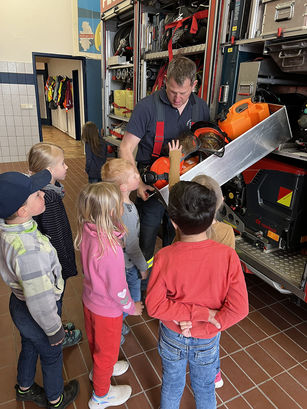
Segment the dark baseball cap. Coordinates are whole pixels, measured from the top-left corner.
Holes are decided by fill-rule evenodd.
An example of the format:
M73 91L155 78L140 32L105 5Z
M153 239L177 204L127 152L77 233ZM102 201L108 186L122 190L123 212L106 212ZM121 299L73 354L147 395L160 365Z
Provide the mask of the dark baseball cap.
M52 176L49 170L45 169L31 176L28 176L19 172L8 172L0 174L0 218L7 218L15 213L26 201L30 195L46 186L50 181Z

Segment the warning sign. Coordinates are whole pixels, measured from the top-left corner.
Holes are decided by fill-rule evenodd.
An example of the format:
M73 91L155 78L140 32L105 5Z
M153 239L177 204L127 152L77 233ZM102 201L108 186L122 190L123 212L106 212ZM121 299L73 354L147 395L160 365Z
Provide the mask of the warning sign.
M277 201L278 203L288 207L290 207L293 193L293 191L289 189L282 187L280 187Z

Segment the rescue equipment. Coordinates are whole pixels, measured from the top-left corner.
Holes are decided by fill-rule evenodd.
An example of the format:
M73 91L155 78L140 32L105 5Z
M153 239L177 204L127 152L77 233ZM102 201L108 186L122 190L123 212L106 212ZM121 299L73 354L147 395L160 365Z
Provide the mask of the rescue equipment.
M235 139L242 134L262 121L270 115L268 103L253 102L251 98L247 98L239 101L232 105L229 110L223 111L220 115L220 119L218 122L219 127L226 133L231 140Z

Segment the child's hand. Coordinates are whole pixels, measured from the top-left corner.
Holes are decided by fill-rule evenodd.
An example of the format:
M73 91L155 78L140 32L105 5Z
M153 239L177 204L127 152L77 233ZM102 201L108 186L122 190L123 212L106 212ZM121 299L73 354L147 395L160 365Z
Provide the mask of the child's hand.
M141 278L143 280L145 280L148 276L148 270L140 272Z
M209 309L209 315L208 322L212 324L218 329L222 328L221 327L220 323L215 319L215 315L217 314L218 310L215 310Z
M178 151L182 152L182 146L180 144L179 140L173 140L170 142L168 142L169 149L170 153L171 151L180 150Z
M131 315L142 315L142 310L143 312L144 307L143 303L140 301L136 302L135 303L135 313Z
M190 329L192 328L192 322L190 321L182 321L178 323L181 329L182 333L185 337L191 337L191 333Z

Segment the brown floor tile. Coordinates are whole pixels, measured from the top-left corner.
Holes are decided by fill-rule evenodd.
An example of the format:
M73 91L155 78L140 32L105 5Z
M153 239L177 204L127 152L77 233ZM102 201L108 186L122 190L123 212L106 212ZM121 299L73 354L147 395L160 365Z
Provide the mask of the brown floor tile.
M137 325L132 328L132 330L135 336L138 340L140 344L141 344L144 351L150 350L156 347L157 347L157 341L152 334L147 325L148 324L142 323L144 324Z
M273 335L279 332L279 329L263 316L260 311L255 311L251 313L250 313L248 317L251 321L255 323L259 328L269 336Z
M232 385L225 375L223 371L223 359L221 362L222 374L222 376L224 383L223 387L216 390L216 393L219 398L222 402L225 402L239 395L239 391Z
M241 328L255 341L259 341L267 337L267 334L258 327L256 326L254 322L253 322L247 317L237 325Z
M234 326L227 329L228 334L232 336L242 347L245 347L254 343L254 340L244 331L238 326L240 325L234 325Z
M307 395L306 390L302 387L300 383L295 381L290 375L286 373L282 373L274 378L274 380L286 393L291 396L293 400L303 407L307 402Z
M13 330L14 325L12 321L11 317L9 313L8 313L0 315L0 319L1 325L0 338L13 337L14 335L14 328Z
M300 384L306 389L307 389L307 369L300 365L297 365L297 366L293 368L288 371L297 381Z
M247 392L243 395L245 399L249 402L253 409L272 409L277 407L272 404L257 388L256 388L252 390L248 392ZM278 409L282 409L280 408L278 408Z
M1 296L4 295L10 294L11 292L10 288L6 285L2 279L0 279L0 294Z
M261 314L266 318L274 325L280 330L282 331L290 327L292 325L269 307L264 307L266 308L261 309Z
M143 352L141 347L137 341L136 337L133 334L131 330L125 337L125 341L123 345L121 347L124 352L124 353L128 358L141 353Z
M293 313L281 303L276 303L278 304L273 304L270 308L282 317L282 318L288 322L292 325L296 325L303 321L302 320L302 319L295 314ZM306 314L306 320L307 318L307 312Z
M253 294L249 292L248 295L249 302L250 306L251 306L256 310L265 306L266 304L257 297L253 295Z
M17 383L16 378L17 374L16 367L15 365L9 365L11 366L7 366L0 369L0 380L1 378L0 387L0 404L15 399L15 392L14 385Z
M150 389L160 384L160 381L156 373L149 362L147 358L143 354L130 358L129 360L134 372L137 377L143 388L144 389Z
M263 302L268 305L269 305L275 302L276 301L274 297L273 297L262 289L261 287L266 287L265 283L263 283L262 286L258 286L253 288L249 291L249 293L254 295L255 296Z
M257 362L260 366L262 368L272 377L285 370L284 369L284 368L279 365L267 352L258 345L252 345L246 349L246 352L251 355L255 362Z
M80 389L79 388L79 393L74 403L76 407L76 409L83 409L88 408L88 402L92 393L92 386L90 382L87 374L78 377L77 380L78 380Z
M240 393L242 393L247 390L253 387L254 386L253 382L249 379L243 371L243 370L239 368L233 360L229 357L225 357L221 362L221 366L223 373L225 373L227 377Z
M75 346L71 347L70 347L63 350L63 362L64 366L68 379L69 380L73 379L84 374L88 372L82 357L81 352L78 345Z
M160 356L157 348L153 349L155 350L147 351L146 354L149 359L151 363L155 368L159 375L161 379L162 377L162 365Z
M256 384L266 381L269 377L261 368L257 363L255 363L253 359L244 351L240 351L235 353L231 356L232 358L240 368L244 371L246 375L248 375L251 380Z
M17 402L14 398L14 400L10 402L6 402L6 403L2 405L0 403L0 408L3 409L23 409L23 403L21 402ZM32 407L31 409L37 409L37 405L36 408Z
M148 401L144 395L145 394L138 394L140 395L133 396L126 402L128 409L151 409L151 407Z
M303 350L307 351L307 337L301 335L303 334L295 328L291 328L285 331L284 330L284 334L288 336L288 337L299 345ZM305 360L307 358L306 356Z
M271 339L260 341L259 345L274 359L284 368L287 369L297 364L297 362L285 351L276 343Z
M133 326L133 325L142 323L144 322L141 316L136 316L130 315L126 317L126 320L129 326Z
M221 333L220 344L226 352L226 353L230 354L231 353L240 350L242 347L226 332L228 331L225 331Z
M92 368L92 359L88 343L87 339L85 342L83 339L83 341L79 343L79 347L84 360L86 366L89 372Z
M297 329L301 332L307 337L307 322L304 322L296 326L296 330Z
M295 314L303 320L306 320L307 312L307 303L300 302L300 305L295 304L295 303L288 299L288 300L283 301L282 304L294 314Z
M196 408L195 401L193 394L187 387L185 387L181 400L180 409L194 409Z
M130 366L128 370L123 375L115 377L112 377L112 384L121 385L129 384L132 388L132 395L138 394L143 391L142 390L140 382L136 377L136 376L131 366L131 364L129 361Z
M299 407L275 382L271 380L259 386L259 387L263 392L278 408L279 409L298 409Z
M0 352L1 350L0 359L0 368L4 367L5 366L16 365L17 363L17 358L14 340L13 336L9 337L4 337L0 338Z
M149 402L150 402L154 409L158 409L160 405L161 390L161 386L160 385L156 387L149 390L145 393ZM131 409L134 409L132 406Z
M147 321L146 323L156 338L156 340L158 340L159 334L159 321L155 319L153 320Z
M283 334L279 334L271 338L285 350L295 359L299 362L301 362L307 359L307 351L301 348L287 336Z
M8 310L9 301L10 297L10 293L5 293L1 295L0 296L0 317L1 315L2 314L6 314Z
M242 397L238 397L229 402L225 405L228 409L250 409L250 406Z

